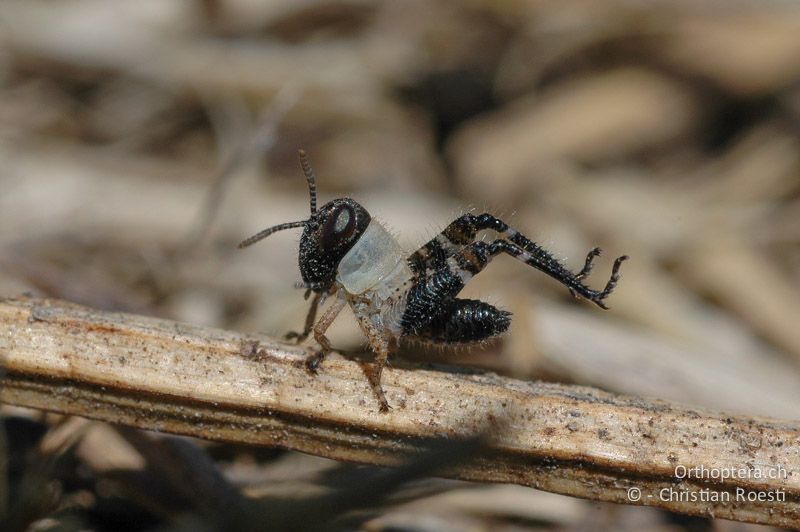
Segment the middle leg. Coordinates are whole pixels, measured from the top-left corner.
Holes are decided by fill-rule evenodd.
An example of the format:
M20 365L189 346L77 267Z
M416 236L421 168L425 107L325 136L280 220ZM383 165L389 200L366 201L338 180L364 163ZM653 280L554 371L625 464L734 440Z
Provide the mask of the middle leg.
M373 321L374 316L367 313L363 314L356 311L356 316L359 322L360 327L367 337L368 343L375 356L374 362L369 367L367 371L367 376L373 391L380 404L380 412L387 412L390 408L381 384L382 373L390 355L396 350L397 346L396 336L381 327L380 319L378 322Z

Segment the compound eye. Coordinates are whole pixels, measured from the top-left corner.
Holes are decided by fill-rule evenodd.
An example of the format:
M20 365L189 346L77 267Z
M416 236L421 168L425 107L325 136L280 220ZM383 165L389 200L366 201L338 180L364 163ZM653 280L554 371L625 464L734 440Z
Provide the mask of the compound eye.
M321 238L323 245L330 248L350 239L355 231L356 227L356 219L355 214L351 208L346 205L342 205L333 210L323 226Z

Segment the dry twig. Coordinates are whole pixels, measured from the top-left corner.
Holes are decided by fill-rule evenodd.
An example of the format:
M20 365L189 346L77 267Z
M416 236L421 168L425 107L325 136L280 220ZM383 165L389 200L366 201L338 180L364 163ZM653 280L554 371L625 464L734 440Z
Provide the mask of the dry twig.
M800 527L800 424L763 419L730 417L641 398L617 396L586 387L523 382L495 376L389 369L383 381L394 411L380 415L358 363L336 358L328 359L317 377L310 376L301 364L307 352L265 338L134 315L102 312L54 300L25 298L0 300L0 358L5 369L0 397L4 402L156 430L225 441L278 446L337 459L376 464L395 464L427 437L469 436L491 419L502 420L489 453L450 471L447 476L486 482L509 482L590 499L657 506L679 512L791 527ZM676 478L676 467L729 473L733 479ZM629 489L641 489L640 501L630 501ZM778 500L749 500L760 495Z

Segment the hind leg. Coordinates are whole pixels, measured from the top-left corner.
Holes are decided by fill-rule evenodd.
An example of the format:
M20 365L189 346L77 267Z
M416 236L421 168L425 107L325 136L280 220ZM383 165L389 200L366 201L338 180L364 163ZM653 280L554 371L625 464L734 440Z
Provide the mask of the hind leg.
M604 300L614 289L619 279L619 269L621 264L627 257L619 257L613 265L611 277L603 290L594 290L582 284L579 280L589 274L593 260L598 254L598 250L592 250L587 256L583 269L576 274L570 273L556 262L549 263L536 254L509 240L500 238L491 242L476 241L465 245L458 251L445 259L426 277L409 291L401 322L402 332L404 336L414 336L451 312L474 312L464 317L475 321L479 315L477 303L472 306L461 307L465 303L456 303L456 296L470 279L479 273L499 254L507 254L531 266L550 272L557 271L548 269L554 263L566 273L561 280L571 291L589 299L602 308L606 308ZM487 316L497 314L488 311L484 306L479 308ZM503 320L498 314L497 319Z
M498 218L488 213L478 215L466 214L456 219L439 234L411 255L408 260L409 265L418 276L429 278L447 267L452 267L452 260L471 256L480 242L475 240L479 231L488 230L496 232L501 237L495 244L491 255L504 252L547 274L566 286L573 295L578 295L594 303L602 308L607 308L604 301L612 292L619 278L619 269L622 262L629 257L623 255L615 260L611 277L603 290L593 290L581 282L591 273L594 259L602 253L599 248L592 249L586 256L584 267L576 274L568 270L546 250L517 231ZM503 240L507 244L498 244Z

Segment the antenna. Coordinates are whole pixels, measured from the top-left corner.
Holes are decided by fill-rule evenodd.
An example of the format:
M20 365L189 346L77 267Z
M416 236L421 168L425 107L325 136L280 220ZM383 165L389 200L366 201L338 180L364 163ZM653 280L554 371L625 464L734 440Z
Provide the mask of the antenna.
M299 221L295 222L290 222L277 225L266 229L244 240L237 246L239 249L247 247L267 237L276 232L287 229L301 227L305 225L307 221Z
M306 152L302 148L298 151L301 167L308 184L309 195L310 199L310 209L312 217L317 211L317 194L316 189L315 176ZM266 229L242 241L238 246L239 249L247 247L265 238L278 231L305 226L308 220L302 221L290 222L277 225Z
M315 179L316 178L305 150L301 149L298 152L302 169L308 184L310 200L310 211L312 215L317 212L317 197Z

